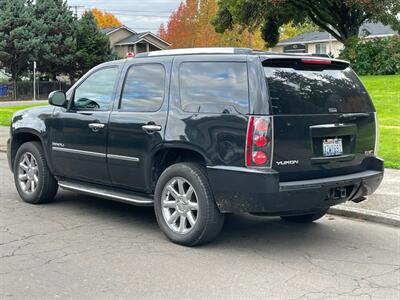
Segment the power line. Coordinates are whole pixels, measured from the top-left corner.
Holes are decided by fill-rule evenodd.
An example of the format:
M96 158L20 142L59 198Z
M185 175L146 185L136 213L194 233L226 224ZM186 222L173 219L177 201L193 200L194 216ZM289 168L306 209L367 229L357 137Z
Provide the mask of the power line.
M124 12L131 13L129 12L136 13L163 13L168 14L172 13L175 9L171 10L172 11L154 10L140 10L118 9L108 9L96 7L84 6L79 6L80 8L85 9L93 9L95 8L102 11L109 12Z
M116 13L113 15L120 16L127 16L142 17L157 18L167 18L170 16L166 16L152 15L143 15L127 14Z
M145 11L147 10L126 10L110 9L103 9L97 8L97 9L105 11L123 12L130 12L147 13L145 12L154 13L168 13L168 14L172 12L174 10L170 11L165 11L151 10ZM94 7L93 7L89 9L96 8Z

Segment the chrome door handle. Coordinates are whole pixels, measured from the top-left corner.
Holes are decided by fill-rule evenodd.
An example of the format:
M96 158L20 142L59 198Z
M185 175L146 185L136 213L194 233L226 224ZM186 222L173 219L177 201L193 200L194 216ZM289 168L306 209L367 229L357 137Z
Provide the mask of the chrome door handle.
M143 124L142 129L148 133L153 133L157 131L161 131L162 130L162 126L161 125L151 124L146 124L148 125L144 125Z
M89 129L90 128L95 132L99 131L99 130L104 128L105 126L105 124L99 123L91 123L89 124L88 125Z

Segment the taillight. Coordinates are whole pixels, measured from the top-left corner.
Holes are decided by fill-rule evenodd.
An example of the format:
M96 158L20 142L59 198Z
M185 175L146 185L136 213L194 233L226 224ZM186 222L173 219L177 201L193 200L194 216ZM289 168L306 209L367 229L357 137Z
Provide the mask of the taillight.
M251 116L249 120L248 125L246 141L246 167L271 167L272 153L272 117L265 117Z

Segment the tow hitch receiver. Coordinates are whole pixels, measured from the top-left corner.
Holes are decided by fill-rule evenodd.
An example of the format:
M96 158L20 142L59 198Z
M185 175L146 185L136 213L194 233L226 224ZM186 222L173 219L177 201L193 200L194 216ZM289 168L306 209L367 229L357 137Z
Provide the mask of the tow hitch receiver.
M338 187L330 189L330 196L329 198L333 200L344 199L350 196L351 191L353 187Z

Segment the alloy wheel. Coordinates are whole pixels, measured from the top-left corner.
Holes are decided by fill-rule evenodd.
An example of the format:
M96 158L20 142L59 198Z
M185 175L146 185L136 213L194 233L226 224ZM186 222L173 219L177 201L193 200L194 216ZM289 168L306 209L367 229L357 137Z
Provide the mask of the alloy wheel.
M164 188L162 195L162 212L164 220L170 229L175 232L181 234L185 234L192 230L194 227L198 218L199 208L196 192L191 184L185 179L181 177L175 177L168 181Z
M25 152L21 157L19 161L18 168L18 183L22 191L27 194L31 194L36 191L39 183L39 175L38 164L36 159L31 152Z

